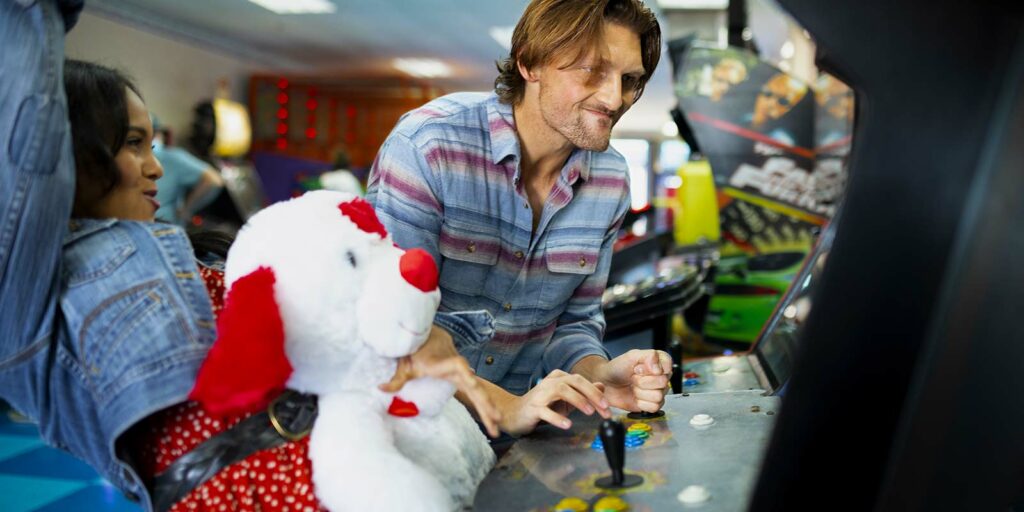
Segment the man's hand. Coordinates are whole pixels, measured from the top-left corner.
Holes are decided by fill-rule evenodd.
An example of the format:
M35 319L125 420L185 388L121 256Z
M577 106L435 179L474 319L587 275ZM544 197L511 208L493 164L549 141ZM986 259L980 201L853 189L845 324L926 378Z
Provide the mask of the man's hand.
M599 383L595 385L581 376L557 370L550 374L523 396L519 396L503 393L500 405L502 412L502 430L513 435L520 435L532 431L540 421L545 421L559 428L566 429L571 428L571 421L566 417L573 409L577 409L588 415L596 412L605 418L611 417L608 401L603 397L604 385Z
M456 388L461 396L470 403L491 437L498 437L498 423L501 419L501 415L488 394L464 358L459 355L449 333L437 325L433 326L426 342L413 354L399 359L395 374L389 382L378 386L383 392L396 393L410 380L422 377L433 377L451 382Z
M610 361L605 361L597 357L585 358L574 370L597 382L605 383L605 396L611 405L626 410L636 412L640 411L657 412L664 403L666 393L670 386L670 378L672 371L672 359L666 352L654 350L632 350Z

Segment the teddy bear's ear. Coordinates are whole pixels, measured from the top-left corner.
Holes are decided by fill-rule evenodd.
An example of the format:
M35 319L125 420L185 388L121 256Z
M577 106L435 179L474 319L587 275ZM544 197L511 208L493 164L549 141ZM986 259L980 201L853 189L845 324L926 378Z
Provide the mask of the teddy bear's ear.
M382 239L387 236L387 232L376 215L371 204L365 200L357 197L351 200L339 204L338 207L342 214L350 218L353 223L361 230L365 232L379 234Z
M274 295L275 276L272 269L265 267L260 268L236 280L227 293L225 305L218 318L217 326L218 336L199 372L196 383L188 398L200 403L208 413L217 416L256 411L266 407L284 388L293 370L284 352L284 333L282 320Z

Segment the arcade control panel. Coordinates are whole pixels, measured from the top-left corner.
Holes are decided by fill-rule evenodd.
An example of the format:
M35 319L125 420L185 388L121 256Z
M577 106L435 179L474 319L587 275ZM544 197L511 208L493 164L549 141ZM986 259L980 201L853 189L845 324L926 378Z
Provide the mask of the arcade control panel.
M642 418L623 414L615 415L615 422L602 423L602 418L574 413L572 429L566 431L546 426L518 440L479 487L474 506L478 511L585 512L659 511L698 508L702 512L744 510L746 506L780 401L777 396L764 396L763 390L671 395L666 399L662 417Z

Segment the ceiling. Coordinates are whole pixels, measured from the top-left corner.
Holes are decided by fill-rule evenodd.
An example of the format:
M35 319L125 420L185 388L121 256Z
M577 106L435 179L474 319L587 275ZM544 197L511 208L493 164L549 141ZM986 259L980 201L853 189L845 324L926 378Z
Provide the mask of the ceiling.
M453 70L453 77L432 81L444 90L491 90L496 75L495 61L507 56L507 50L489 34L493 27L512 27L519 18L529 0L331 0L338 6L335 13L323 14L279 15L245 0L90 0L85 4L88 12L144 30L237 58L265 71L343 78L397 76L390 60L402 57L436 58L445 61ZM621 119L616 133L656 135L670 118L667 111L674 106L668 60L664 56L641 101ZM663 11L651 5L662 21L665 40L672 34Z

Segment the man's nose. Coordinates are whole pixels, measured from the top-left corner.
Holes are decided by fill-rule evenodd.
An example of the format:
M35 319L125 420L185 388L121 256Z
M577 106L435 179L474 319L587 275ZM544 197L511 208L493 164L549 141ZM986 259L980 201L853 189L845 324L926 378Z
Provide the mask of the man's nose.
M610 74L601 81L595 98L601 102L602 106L611 112L618 112L622 106L624 101L621 80L617 75Z

